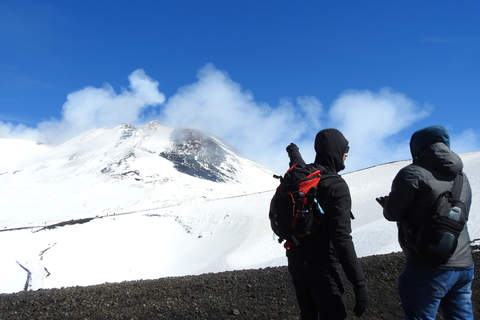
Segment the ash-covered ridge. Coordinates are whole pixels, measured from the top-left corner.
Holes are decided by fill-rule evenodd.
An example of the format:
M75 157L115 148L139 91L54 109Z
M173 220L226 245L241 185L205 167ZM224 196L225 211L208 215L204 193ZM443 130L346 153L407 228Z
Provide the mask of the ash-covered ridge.
M176 128L171 134L170 139L173 144L159 155L172 162L176 170L183 173L203 179L215 182L224 182L234 180L234 176L237 171L236 167L238 164L235 158L223 145L220 141L195 128Z

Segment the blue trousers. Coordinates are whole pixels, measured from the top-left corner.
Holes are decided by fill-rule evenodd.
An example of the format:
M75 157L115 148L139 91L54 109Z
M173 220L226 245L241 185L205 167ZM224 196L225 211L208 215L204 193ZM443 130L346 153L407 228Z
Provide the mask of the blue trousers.
M399 278L398 285L398 291L404 312L404 320L435 320L438 308L440 308L443 314L445 320L473 320L473 310L471 298L472 294L471 286L474 278L474 272L473 267L469 269L446 269L430 267L422 267L410 264L406 261L404 269Z

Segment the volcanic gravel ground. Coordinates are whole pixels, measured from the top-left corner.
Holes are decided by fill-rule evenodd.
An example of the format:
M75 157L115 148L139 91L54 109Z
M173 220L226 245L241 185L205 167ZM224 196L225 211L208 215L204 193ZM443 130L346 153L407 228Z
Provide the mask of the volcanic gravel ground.
M15 319L79 319L84 320L103 319L272 319L299 319L299 314L292 285L286 267L247 270L190 276L107 284L85 287L75 287L22 292L14 294L0 294L0 320ZM397 279L403 265L403 253L365 257L361 261L366 275L370 301L369 307L362 319L370 320L381 319L402 319L402 312L396 290ZM480 319L480 254L478 246L474 256L476 266L472 300L474 304L475 318ZM349 285L348 299L349 311L353 309L354 298ZM443 319L440 313L436 319ZM348 319L354 319L350 313Z

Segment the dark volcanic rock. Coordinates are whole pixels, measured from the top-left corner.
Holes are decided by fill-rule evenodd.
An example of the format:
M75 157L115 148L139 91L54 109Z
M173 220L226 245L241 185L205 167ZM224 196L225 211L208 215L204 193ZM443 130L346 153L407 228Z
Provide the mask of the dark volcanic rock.
M0 294L0 319L82 319L183 319L299 319L294 292L286 266L285 267L248 270L140 281L136 281L85 287L76 287L22 292L14 294ZM370 320L383 319L402 319L402 312L397 293L397 279L403 265L403 253L365 257L361 260L367 279L367 284L371 302L369 307L362 319ZM474 255L476 265L472 299L474 303L475 318L480 319L480 252L476 251ZM349 310L353 309L354 298L350 287L347 295ZM436 319L443 319L440 313ZM354 315L349 315L350 320Z
M173 162L175 168L179 171L186 174L200 178L217 182L224 182L231 179L236 171L234 164L228 162L228 154L217 141L210 136L197 129L191 128L178 128L173 131L170 138L172 142L172 147L159 155Z

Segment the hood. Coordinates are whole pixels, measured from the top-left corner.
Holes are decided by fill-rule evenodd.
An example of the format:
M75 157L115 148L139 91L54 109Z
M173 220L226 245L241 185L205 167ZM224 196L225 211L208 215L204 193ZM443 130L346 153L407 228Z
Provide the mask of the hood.
M463 163L461 159L457 154L452 151L443 143L437 142L427 147L421 154L421 156L413 160L413 164L422 164L448 175L455 175L463 171Z
M445 144L450 149L450 137L448 132L446 128L440 125L434 125L417 131L413 133L410 142L410 149L413 160L414 159L418 158L426 148L434 144L439 142Z
M339 130L335 129L324 129L319 132L316 136L314 145L316 153L315 163L322 165L326 169L330 172L334 172L337 173L345 168L343 157L347 148L349 143L348 141Z

